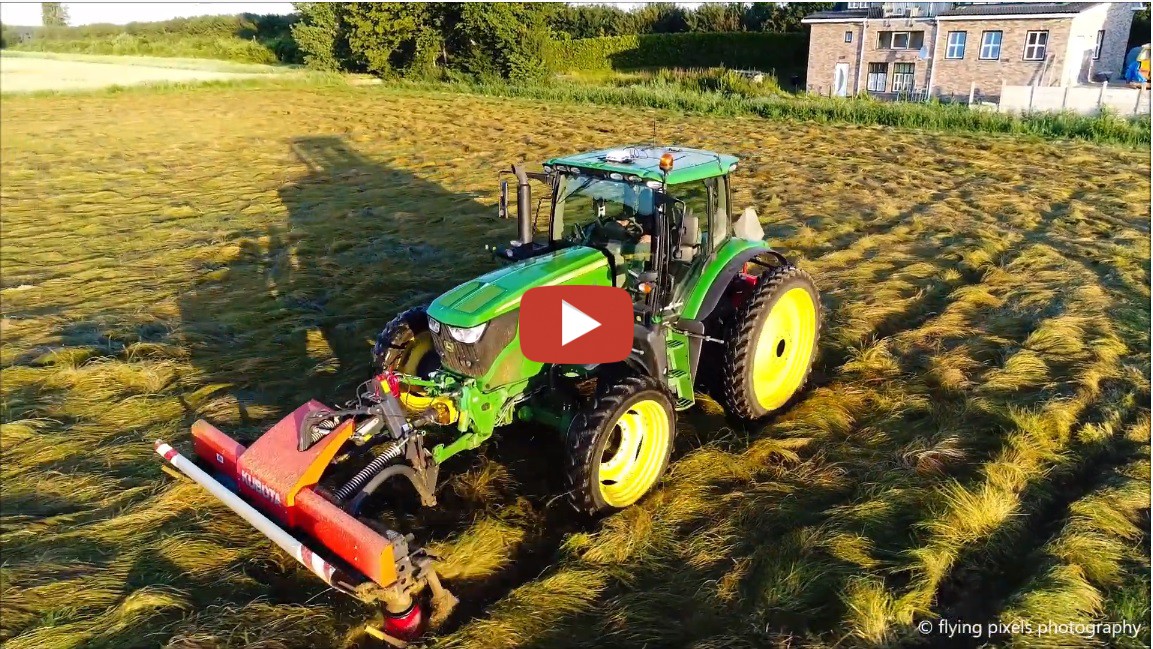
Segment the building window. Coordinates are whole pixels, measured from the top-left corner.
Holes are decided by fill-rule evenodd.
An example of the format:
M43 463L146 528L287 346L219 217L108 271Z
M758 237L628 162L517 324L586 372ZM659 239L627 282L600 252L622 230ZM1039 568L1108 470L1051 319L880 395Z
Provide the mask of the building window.
M848 2L848 9L852 10L855 9L866 9L870 6L868 2Z
M851 43L853 35L852 31L845 31L844 34L844 42L847 43Z
M867 90L871 92L885 92L887 85L887 63L870 63L868 68L867 85Z
M1096 60L1100 59L1102 47L1104 42L1105 30L1099 30L1097 33L1097 38L1093 56L1093 59Z
M884 31L878 34L877 49L907 50L911 49L920 50L924 43L924 31L908 32L892 32Z
M963 31L948 31L946 53L945 58L950 59L962 59L964 58L967 33Z
M1023 58L1029 61L1040 61L1045 60L1048 31L1028 31L1026 35L1026 40Z
M1002 31L984 31L982 34L982 40L979 55L979 59L984 60L995 60L999 59L1002 40Z
M892 92L907 92L913 89L915 63L895 63L892 88Z

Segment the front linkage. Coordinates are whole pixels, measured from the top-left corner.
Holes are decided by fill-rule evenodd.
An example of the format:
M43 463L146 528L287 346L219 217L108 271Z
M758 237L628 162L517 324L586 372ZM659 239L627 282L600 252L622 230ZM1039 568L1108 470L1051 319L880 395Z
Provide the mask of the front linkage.
M197 421L192 428L197 460L191 461L166 443L157 441L155 450L186 477L201 485L329 585L368 604L382 604L384 619L382 628L367 626L368 633L397 647L448 617L458 600L442 586L434 566L436 558L414 543L414 536L399 534L359 515L365 501L388 478L402 475L412 483L425 506L436 505L435 490L438 468L424 444L424 428L440 416L431 408L413 417L397 399L397 377L380 375L363 384L358 398L337 410L315 401L303 405L246 448L204 420ZM373 447L380 448L373 459L344 480L333 480L338 468ZM432 615L426 620L418 598L428 588ZM323 552L310 549L307 540L316 540Z
M311 412L302 419L298 432L297 449L302 453L347 422L352 422L354 429L349 439L355 446L350 455L362 448L386 427L392 440L371 461L336 489L326 494L352 515L359 515L363 503L382 484L391 477L402 476L409 480L420 496L422 505L430 507L436 505L435 491L439 468L432 455L424 446L425 427L439 423L444 417L433 408L428 408L413 419L409 419L410 412L400 403L400 377L393 373L384 373L365 383L361 387L372 386L370 391L362 390L359 398L339 410L320 409ZM402 458L408 465L395 463Z

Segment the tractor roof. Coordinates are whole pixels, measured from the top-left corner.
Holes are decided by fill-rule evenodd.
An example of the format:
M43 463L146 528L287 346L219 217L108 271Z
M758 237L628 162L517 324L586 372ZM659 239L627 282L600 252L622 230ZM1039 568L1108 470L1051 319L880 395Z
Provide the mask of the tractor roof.
M671 146L665 147L644 145L601 150L553 158L545 162L546 165L570 166L606 172L618 172L624 175L635 175L647 180L663 180L664 176L659 167L660 156L667 152L673 154L674 164L668 175L668 184L673 185L731 173L738 161L737 157L705 150Z

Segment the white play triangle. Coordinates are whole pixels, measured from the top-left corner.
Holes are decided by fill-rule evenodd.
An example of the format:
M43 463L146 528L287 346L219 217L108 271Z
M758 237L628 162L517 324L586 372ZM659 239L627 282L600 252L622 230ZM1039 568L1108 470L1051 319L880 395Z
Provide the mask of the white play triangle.
M561 304L562 311L561 332L561 345L564 346L596 329L602 324L562 299Z

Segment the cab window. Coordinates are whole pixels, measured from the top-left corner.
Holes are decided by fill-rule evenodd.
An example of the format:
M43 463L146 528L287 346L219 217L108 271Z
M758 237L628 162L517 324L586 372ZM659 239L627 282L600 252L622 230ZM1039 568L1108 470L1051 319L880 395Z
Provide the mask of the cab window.
M552 224L552 239L558 240L562 239L586 245L595 245L601 234L613 238L611 234L621 227L619 223L627 223L630 234L639 228L650 234L654 212L654 193L651 188L627 183L584 176L569 176L564 178Z

